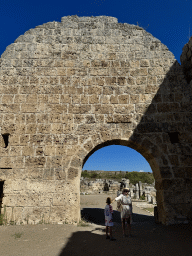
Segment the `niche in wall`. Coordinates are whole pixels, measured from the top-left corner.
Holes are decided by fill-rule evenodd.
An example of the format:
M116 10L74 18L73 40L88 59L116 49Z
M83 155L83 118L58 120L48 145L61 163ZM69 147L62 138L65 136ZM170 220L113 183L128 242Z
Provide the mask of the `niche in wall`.
M171 132L169 133L168 133L170 140L172 144L177 143L179 143L179 137L178 139L179 132Z
M9 143L9 135L7 132L6 134L2 134L2 135L4 142L4 146L5 144L4 148L7 148Z

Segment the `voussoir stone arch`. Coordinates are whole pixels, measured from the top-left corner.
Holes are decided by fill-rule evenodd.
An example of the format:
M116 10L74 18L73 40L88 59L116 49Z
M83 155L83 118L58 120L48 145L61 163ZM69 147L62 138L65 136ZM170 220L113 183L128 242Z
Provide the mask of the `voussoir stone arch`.
M189 77L179 64L165 45L142 28L134 25L118 23L117 18L104 16L94 17L67 16L62 18L60 22L49 22L28 31L16 39L14 43L7 47L0 60L0 130L1 134L0 141L0 180L4 181L2 204L7 222L13 221L17 223L72 223L80 221L80 178L83 162L87 155L97 146L112 141L126 142L144 156L152 167L156 182L158 210L160 223L168 224L186 220L192 207L191 192L191 134L190 130L191 124L190 112L191 88L188 83Z
M87 152L87 155L85 154L84 153L85 157L80 158L78 152L76 158L83 159L83 161L82 168L86 162L91 155L96 151L104 147L111 145L120 145L129 147L136 150L138 152L148 161L154 173L154 177L156 178L156 182L159 179L161 179L161 175L159 167L158 160L156 159L155 158L152 153L151 150L154 146L157 147L157 151L159 147L151 142L151 145L146 145L138 144L138 140L137 142L130 140L114 139L112 140L108 140L101 143L96 146L91 148L90 151Z
M91 136L84 141L84 145L82 142L82 148L74 154L71 163L70 167L70 171L74 174L76 173L76 177L79 177L78 173L81 172L84 165L88 159L93 153L102 148L111 145L121 145L129 147L136 150L138 152L147 160L153 172L155 178L156 186L157 188L162 179L161 175L160 166L161 166L163 153L157 144L155 144L153 140L151 142L149 138L142 137L132 138L128 139L130 140L121 139L121 136L119 135L117 140L117 136L114 137L109 135L111 131L106 132L108 136L106 140L102 139L99 133L95 136ZM164 221L165 217L163 213L162 197L162 188L157 191L157 196L159 203L159 219ZM97 138L97 140L94 139Z

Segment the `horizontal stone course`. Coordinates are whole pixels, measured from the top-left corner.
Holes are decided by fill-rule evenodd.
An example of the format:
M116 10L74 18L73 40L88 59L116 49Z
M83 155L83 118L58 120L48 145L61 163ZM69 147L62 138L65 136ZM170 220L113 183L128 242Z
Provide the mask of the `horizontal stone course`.
M58 223L67 220L72 222L80 219L79 200L79 181L82 165L91 153L101 147L112 144L119 144L131 147L141 153L150 164L157 182L159 215L161 222L168 223L178 214L175 205L177 199L168 207L166 203L168 195L163 192L181 185L178 181L185 177L190 185L191 147L190 124L190 69L188 65L191 57L190 53L191 41L184 47L181 59L181 68L167 47L142 28L134 25L118 23L117 18L104 16L94 17L67 16L62 18L60 22L50 22L29 30L18 38L6 50L2 55L0 61L0 136L0 181L4 180L4 190L3 205L7 206L7 217L10 221L12 217L10 210L12 206L16 222L35 223L42 219L42 214L47 221ZM173 132L179 132L176 142L170 137ZM8 135L8 146L1 135ZM33 193L33 186L29 183L34 181L34 192L36 196L32 197ZM60 190L58 196L54 194L56 189ZM188 186L183 194L188 195ZM29 182L22 185L20 180ZM16 181L12 186L11 180ZM20 192L22 197L18 198Z

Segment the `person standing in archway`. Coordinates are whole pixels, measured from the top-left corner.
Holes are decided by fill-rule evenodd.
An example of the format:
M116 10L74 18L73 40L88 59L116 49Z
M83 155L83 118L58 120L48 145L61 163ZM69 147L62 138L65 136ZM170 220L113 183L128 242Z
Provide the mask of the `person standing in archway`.
M106 239L109 239L110 238L110 241L114 241L117 239L113 238L112 233L112 229L113 223L112 219L113 209L111 205L112 200L111 199L109 196L106 201L107 204L104 210L105 219L106 233ZM110 237L108 235L108 230L110 233Z
M131 229L132 207L132 203L130 195L129 197L129 192L130 192L128 188L124 188L121 195L117 197L112 201L120 201L121 205L121 217L123 233L123 237L125 237L125 222L127 222L128 232L128 236L131 237Z

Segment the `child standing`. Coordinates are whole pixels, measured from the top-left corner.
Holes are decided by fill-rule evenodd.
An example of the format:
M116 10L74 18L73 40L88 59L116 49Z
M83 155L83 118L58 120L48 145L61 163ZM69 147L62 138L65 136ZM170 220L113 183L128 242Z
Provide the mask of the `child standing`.
M107 204L104 211L105 218L106 234L106 239L110 239L110 241L114 241L117 239L113 238L112 233L112 228L113 224L112 217L113 210L111 205L111 201L112 202L110 197L108 197L106 201ZM108 235L108 231L110 231L110 236Z

